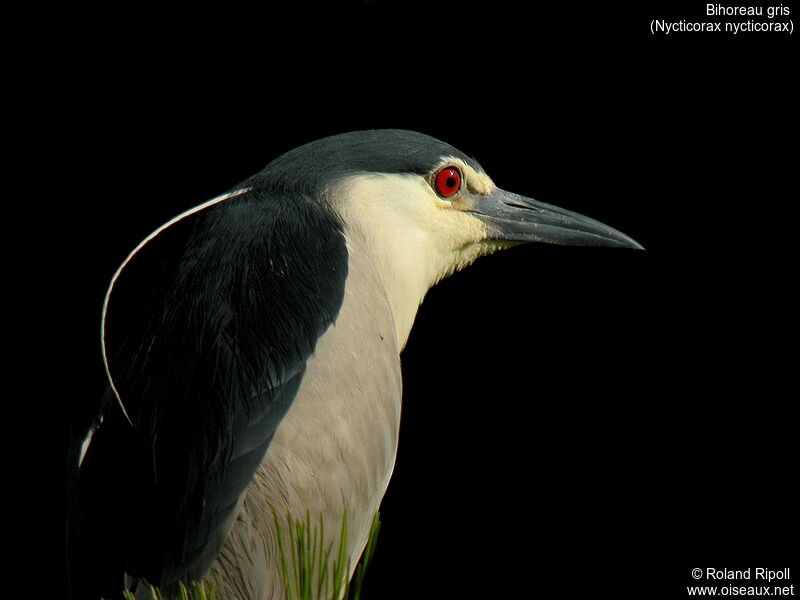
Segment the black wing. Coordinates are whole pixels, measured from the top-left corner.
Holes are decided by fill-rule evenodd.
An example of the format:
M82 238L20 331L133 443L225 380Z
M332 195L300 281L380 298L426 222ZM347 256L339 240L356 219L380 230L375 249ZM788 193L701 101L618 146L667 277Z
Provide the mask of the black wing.
M263 457L277 427L292 402L317 339L332 324L342 303L347 266L347 253L340 224L330 210L308 197L292 197L253 187L247 191L178 220L155 236L130 258L112 288L105 324L105 347L112 381L134 425L130 424L113 400L81 466L70 529L71 581L74 598L118 597L124 573L165 587L200 576L214 559L224 540L225 524Z

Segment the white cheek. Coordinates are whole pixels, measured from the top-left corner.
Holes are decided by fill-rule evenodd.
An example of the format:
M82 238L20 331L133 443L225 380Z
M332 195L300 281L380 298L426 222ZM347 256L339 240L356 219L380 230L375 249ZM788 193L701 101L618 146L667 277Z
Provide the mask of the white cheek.
M444 199L437 196L436 199L436 205L441 208L444 209L450 209L452 206L452 200L448 199Z

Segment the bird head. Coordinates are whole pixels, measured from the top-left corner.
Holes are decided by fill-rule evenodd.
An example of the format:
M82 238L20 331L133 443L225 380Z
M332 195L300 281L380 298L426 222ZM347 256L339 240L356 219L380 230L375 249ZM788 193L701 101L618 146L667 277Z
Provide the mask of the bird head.
M251 181L251 185L270 185L295 191L302 188L309 197L324 198L340 217L347 234L362 239L379 265L404 340L418 307L428 289L441 279L470 264L479 257L516 244L534 242L577 246L642 247L624 234L591 218L504 190L497 186L476 161L450 145L423 134L401 130L374 130L348 133L318 140L289 152L277 159Z

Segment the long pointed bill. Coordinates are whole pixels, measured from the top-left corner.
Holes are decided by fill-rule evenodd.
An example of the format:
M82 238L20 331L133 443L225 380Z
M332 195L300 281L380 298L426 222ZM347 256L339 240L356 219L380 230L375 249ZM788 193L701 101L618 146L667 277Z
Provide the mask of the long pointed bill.
M576 246L602 246L644 249L639 243L622 233L600 222L577 213L502 190L497 188L494 192L478 201L470 210L487 225L487 239L521 242L537 242Z

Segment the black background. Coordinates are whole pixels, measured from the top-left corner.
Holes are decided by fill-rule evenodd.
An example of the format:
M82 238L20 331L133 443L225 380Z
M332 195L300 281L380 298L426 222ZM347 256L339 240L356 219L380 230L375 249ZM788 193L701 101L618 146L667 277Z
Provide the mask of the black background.
M398 463L382 508L384 526L364 598L684 597L692 568L799 567L789 545L797 532L797 426L792 368L796 364L795 219L796 130L795 41L787 34L682 34L654 37L649 32L651 18L703 19L705 4L629 7L598 5L395 5L378 1L321 11L309 5L291 13L207 9L184 13L69 15L84 23L48 56L44 100L53 142L39 146L43 180L58 168L65 172L21 208L38 227L28 243L31 279L43 285L35 321L45 323L32 363L48 365L46 397L65 413L54 418L63 440L104 388L97 336L101 303L111 273L141 238L176 213L219 194L292 147L326 135L354 129L395 127L422 130L476 157L499 186L599 218L642 242L646 252L530 246L486 258L434 288L424 302L404 355L405 399Z

